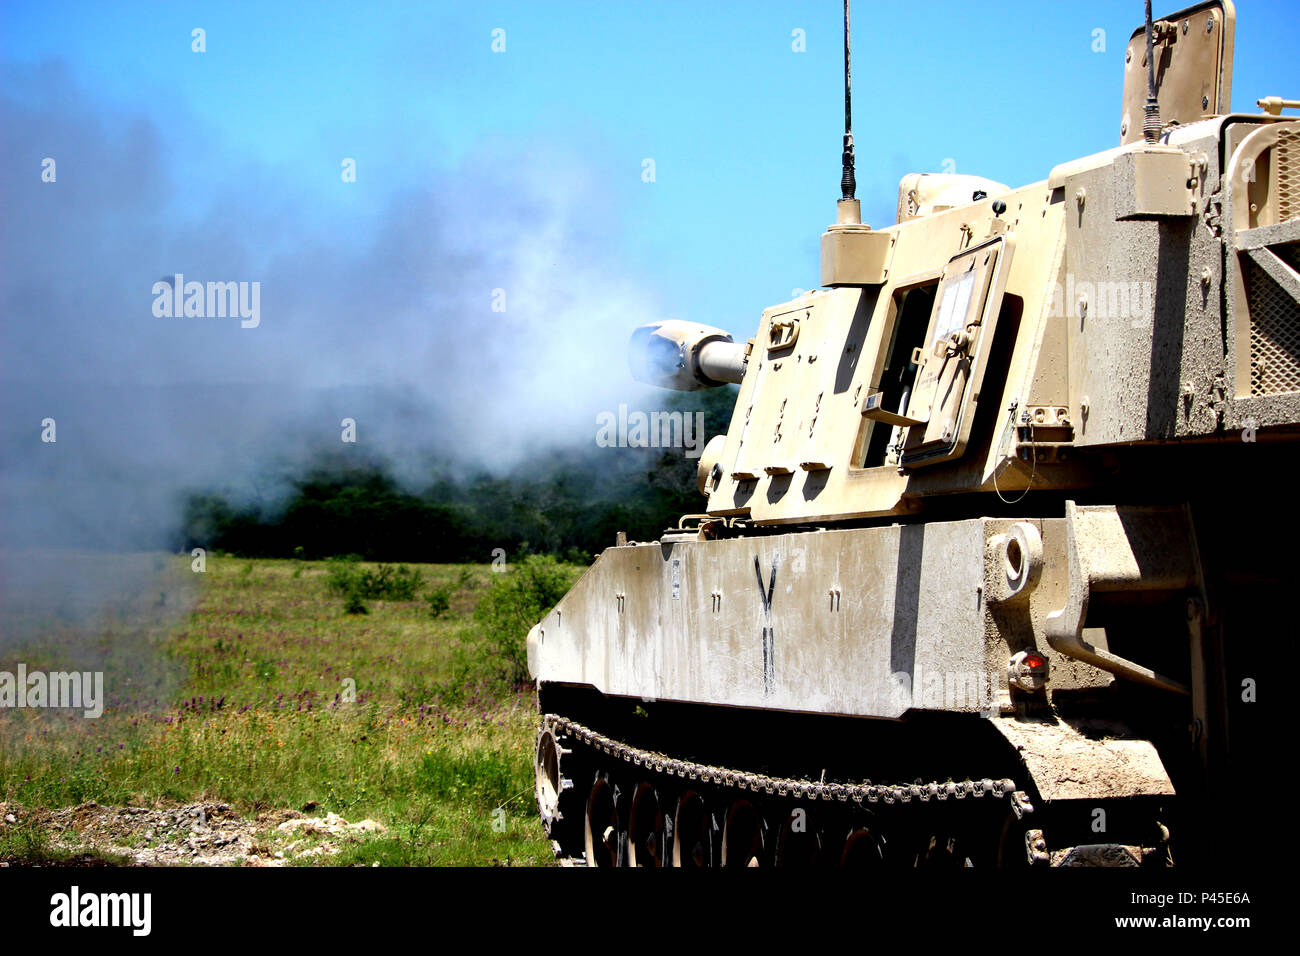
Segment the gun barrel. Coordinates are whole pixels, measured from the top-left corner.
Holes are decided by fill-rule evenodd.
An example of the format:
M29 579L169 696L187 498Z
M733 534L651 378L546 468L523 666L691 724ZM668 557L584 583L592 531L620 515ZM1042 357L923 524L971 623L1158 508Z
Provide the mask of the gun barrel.
M662 387L688 391L740 382L743 377L746 363L745 344L733 342L728 333L720 329L676 320L670 320L642 326L634 331L630 344L629 363L634 376L639 381Z
M743 344L729 341L709 340L698 349L698 369L706 377L716 382L739 384L743 379L745 367L745 348Z

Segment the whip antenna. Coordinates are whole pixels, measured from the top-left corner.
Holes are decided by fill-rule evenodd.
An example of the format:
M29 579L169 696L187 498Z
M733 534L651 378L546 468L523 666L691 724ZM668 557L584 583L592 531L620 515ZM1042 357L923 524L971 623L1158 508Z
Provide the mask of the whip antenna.
M849 0L844 0L844 82L845 128L843 143L841 188L843 200L854 200L856 187L854 168L854 147L851 126L850 48L850 21Z
M1144 109L1143 133L1145 142L1153 144L1158 141L1162 127L1156 90L1153 50L1153 29L1151 7L1151 0L1145 0L1145 39L1148 79L1147 84L1147 94ZM847 57L847 37L846 39L846 59ZM847 94L847 77L846 79L846 96Z

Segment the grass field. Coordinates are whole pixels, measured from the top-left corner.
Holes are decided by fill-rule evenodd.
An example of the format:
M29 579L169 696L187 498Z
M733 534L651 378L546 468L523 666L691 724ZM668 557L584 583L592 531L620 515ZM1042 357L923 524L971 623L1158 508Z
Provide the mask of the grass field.
M248 819L283 810L377 821L385 830L348 836L333 855L304 856L297 862L338 865L549 865L551 853L536 820L531 768L536 713L530 689L510 686L471 613L495 577L487 566L415 566L422 576L421 595L442 584L451 608L435 617L423 595L407 601L366 600L366 613L346 613L344 598L330 589L326 563L209 557L204 574L191 573L189 558L152 559L163 584L106 611L92 626L44 626L0 651L0 670L87 669L87 653L106 671L108 705L99 720L58 711L7 709L0 713L0 800L27 813L95 802L107 806L165 807L204 801L223 802ZM60 856L46 836L21 823L0 829L0 858L19 863ZM192 604L177 612L178 593L196 585Z

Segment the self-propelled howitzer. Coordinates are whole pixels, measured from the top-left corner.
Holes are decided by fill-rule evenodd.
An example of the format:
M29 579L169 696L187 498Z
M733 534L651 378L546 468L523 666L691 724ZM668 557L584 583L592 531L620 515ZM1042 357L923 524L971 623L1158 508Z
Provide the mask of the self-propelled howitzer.
M862 223L852 186L853 137L845 130L845 192L821 245L821 288L766 310L747 344L698 324L664 323L636 331L633 367L641 377L684 389L739 383L730 429L709 442L698 464L704 508L655 541L611 546L527 638L542 712L536 767L540 816L559 853L594 865L913 864L997 865L1152 864L1242 857L1257 838L1232 809L1259 776L1255 683L1276 623L1289 619L1284 594L1300 527L1289 501L1300 428L1300 122L1282 112L1295 103L1268 96L1259 115L1229 112L1235 12L1229 0L1213 0L1145 25L1128 42L1119 146L1053 167L1045 180L1017 188L970 176L911 174L900 183L896 225L874 229Z

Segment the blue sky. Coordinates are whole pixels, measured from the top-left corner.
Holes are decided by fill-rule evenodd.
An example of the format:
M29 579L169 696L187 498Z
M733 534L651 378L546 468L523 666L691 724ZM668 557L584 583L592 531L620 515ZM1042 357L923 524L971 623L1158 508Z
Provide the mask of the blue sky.
M102 102L154 118L179 188L171 214L183 220L216 191L254 182L302 197L314 229L366 233L394 192L435 172L485 164L531 168L531 176L577 181L617 270L650 289L663 310L750 334L762 309L817 281L818 235L831 220L837 192L841 70L839 4L630 2L570 3L61 3L6 3L3 12L3 58L23 65L58 59ZM859 194L870 222L889 224L899 178L908 171L937 171L950 158L957 169L1017 185L1045 178L1053 164L1116 144L1123 49L1143 10L1140 2L859 3L854 6L855 108ZM1257 95L1300 95L1300 52L1295 3L1243 0L1238 5L1235 107L1253 112ZM338 175L342 156L357 159L358 182L345 186ZM190 52L193 27L206 30L206 54ZM506 30L506 53L490 50L494 28ZM640 181L644 158L655 159L656 182ZM806 31L806 53L791 51L794 29ZM1093 30L1106 30L1106 52L1093 52Z
M502 470L531 463L558 449L591 447L601 411L660 408L669 394L632 383L625 358L630 329L655 318L688 318L751 336L764 309L819 281L819 236L834 217L842 126L841 20L837 0L798 5L762 2L438 3L0 3L0 463L0 528L29 540L168 541L184 488L218 488L261 501L316 450L338 446L344 416L359 422L360 445L419 488L427 457ZM1141 2L854 3L855 123L859 192L867 222L892 223L900 177L947 167L1017 185L1043 180L1055 165L1117 144L1125 43L1142 16ZM1246 112L1260 95L1300 96L1295 4L1241 0L1233 103ZM232 318L158 317L152 287L180 271L191 281L259 283L261 316L252 330ZM36 440L45 417L58 419L58 445ZM55 183L40 177L44 157L58 159ZM205 30L206 53L191 52L193 29ZM356 182L342 181L343 159L356 160ZM492 52L495 29L505 30L505 53ZM655 161L655 182L642 181L645 159Z

